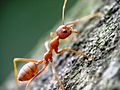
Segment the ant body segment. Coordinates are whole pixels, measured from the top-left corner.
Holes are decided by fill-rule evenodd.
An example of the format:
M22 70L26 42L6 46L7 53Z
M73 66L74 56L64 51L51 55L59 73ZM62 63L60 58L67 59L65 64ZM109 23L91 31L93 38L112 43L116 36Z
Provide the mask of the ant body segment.
M15 58L13 62L14 62L14 72L16 80L17 85L18 85L18 81L28 81L27 85L26 86L26 90L28 90L30 83L39 75L45 70L49 63L50 61L52 64L52 66L53 72L57 81L58 81L58 83L61 89L64 90L64 88L60 80L59 79L57 74L55 68L53 61L52 54L53 50L54 50L56 54L60 54L67 50L68 51L70 51L80 55L86 56L89 57L85 54L80 52L78 52L69 48L63 48L63 49L59 51L58 49L59 45L59 40L61 39L65 39L71 35L73 33L81 34L80 33L80 32L75 29L74 30L74 25L78 23L81 19L78 19L72 22L67 23L69 24L64 24L64 14L65 8L67 1L68 0L64 0L64 3L62 13L62 25L58 27L55 33L56 33L56 37L49 41L45 43L45 48L46 46L47 51L44 55L42 60L31 59L21 58ZM16 63L18 62L27 62L27 64L25 64L20 70L18 74L17 67ZM96 16L101 16L98 13L97 14L93 14L86 17L85 16L85 20L86 18L88 19L92 18ZM44 64L43 68L40 70L38 70L39 65L42 65L40 64ZM91 57L89 58L93 58L95 57ZM84 21L84 18L83 19Z

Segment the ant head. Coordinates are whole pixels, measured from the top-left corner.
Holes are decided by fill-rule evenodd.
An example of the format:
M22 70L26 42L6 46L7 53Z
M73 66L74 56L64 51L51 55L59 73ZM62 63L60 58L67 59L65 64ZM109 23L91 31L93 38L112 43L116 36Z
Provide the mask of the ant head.
M63 8L62 13L62 23L63 25L59 26L57 30L56 31L57 36L61 39L65 39L66 38L70 35L71 35L72 32L79 34L80 33L76 30L73 30L74 23L72 23L64 25L64 15L65 8L67 1L68 0L64 0Z
M68 37L72 32L72 27L64 25L61 25L61 27L60 25L56 31L57 37L58 35L60 39L64 39Z

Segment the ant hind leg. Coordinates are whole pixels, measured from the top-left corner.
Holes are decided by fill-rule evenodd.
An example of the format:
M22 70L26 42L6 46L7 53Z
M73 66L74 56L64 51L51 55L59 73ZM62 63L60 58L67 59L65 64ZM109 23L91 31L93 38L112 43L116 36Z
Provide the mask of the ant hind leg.
M62 83L57 74L55 67L54 62L52 62L52 71L54 75L56 80L57 80L59 87L60 85L61 90L64 90L64 87Z
M17 76L18 76L17 66L17 62L39 62L36 60L32 59L20 58L16 58L13 60L14 68L14 74L16 79L16 83L18 88L18 90L20 90L20 88L18 84L18 80Z

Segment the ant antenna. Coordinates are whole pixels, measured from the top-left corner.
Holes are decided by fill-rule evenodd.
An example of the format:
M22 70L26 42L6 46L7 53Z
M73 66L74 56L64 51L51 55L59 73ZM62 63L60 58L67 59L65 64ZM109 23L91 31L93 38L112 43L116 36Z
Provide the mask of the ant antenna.
M64 0L64 2L62 12L62 25L64 25L64 14L67 1L68 0Z

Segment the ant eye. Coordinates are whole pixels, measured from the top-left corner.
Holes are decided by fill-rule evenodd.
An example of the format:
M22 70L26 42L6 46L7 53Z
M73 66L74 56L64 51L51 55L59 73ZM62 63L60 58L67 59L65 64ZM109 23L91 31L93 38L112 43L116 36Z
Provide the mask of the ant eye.
M63 33L67 33L67 30L63 30Z

